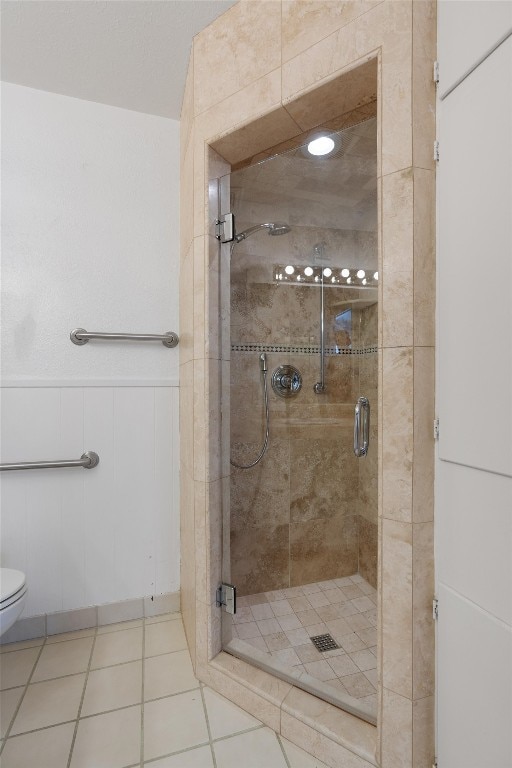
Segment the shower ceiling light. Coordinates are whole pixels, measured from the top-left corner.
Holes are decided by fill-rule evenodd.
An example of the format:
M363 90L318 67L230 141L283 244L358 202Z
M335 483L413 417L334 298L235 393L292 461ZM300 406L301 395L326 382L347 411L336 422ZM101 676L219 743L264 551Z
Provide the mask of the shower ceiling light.
M317 156L324 156L331 153L335 147L335 141L331 138L327 136L319 136L308 143L307 148L308 152L312 155Z

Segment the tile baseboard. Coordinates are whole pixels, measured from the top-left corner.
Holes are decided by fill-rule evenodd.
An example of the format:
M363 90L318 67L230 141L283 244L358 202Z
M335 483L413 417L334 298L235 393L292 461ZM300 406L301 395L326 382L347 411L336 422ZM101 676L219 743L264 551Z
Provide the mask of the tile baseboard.
M64 611L23 618L19 619L0 639L0 645L89 628L142 618L148 618L180 610L180 591L93 606L74 610Z

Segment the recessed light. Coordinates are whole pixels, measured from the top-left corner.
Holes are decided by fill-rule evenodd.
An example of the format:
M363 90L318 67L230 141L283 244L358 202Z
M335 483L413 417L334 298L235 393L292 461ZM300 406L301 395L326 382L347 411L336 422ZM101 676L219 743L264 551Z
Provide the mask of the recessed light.
M365 277L365 270L360 269L360 270L357 271L357 276L360 280L361 279Z
M323 156L328 154L334 150L335 146L335 141L331 138L327 136L319 136L313 140L308 143L307 147L308 151L311 155L318 156Z
M291 265L289 265L285 267L285 270L286 274L291 275L293 274L295 270L293 266Z
M326 267L323 271L324 276L326 277L330 277L332 273L332 270L328 267Z
M345 268L341 270L341 276L345 278L349 277L350 273L349 269Z
M313 268L309 267L306 267L304 270L304 274L309 277L313 275Z

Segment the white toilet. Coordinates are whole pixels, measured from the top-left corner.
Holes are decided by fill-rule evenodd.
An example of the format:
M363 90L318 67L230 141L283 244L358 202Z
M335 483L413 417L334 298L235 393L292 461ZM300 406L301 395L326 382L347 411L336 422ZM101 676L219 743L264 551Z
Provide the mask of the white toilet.
M22 612L24 607L27 590L25 574L17 570L5 568L0 568L0 636L10 629Z

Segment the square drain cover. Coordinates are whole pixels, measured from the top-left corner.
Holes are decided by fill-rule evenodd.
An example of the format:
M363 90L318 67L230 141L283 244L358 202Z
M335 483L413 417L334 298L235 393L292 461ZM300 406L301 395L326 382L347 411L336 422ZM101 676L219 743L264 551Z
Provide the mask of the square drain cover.
M324 652L329 650L338 649L339 645L335 641L330 634L325 634L309 638L315 646L319 652Z

